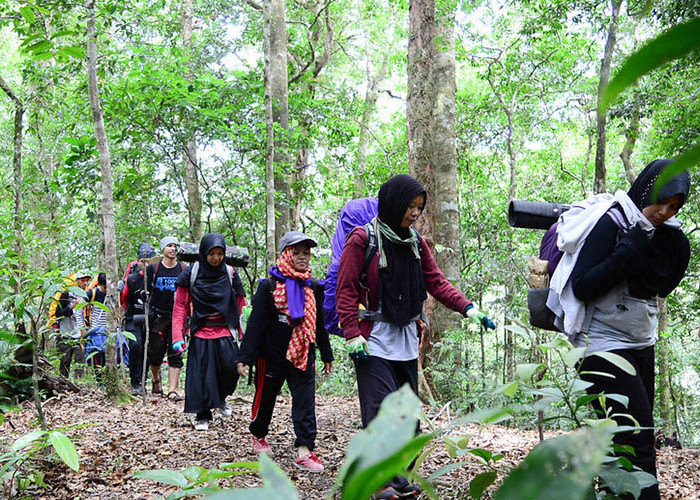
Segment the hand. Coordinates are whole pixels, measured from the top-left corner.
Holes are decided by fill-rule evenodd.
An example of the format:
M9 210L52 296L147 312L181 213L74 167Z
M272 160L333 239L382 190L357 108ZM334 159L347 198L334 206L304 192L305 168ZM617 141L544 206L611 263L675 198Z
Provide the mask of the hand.
M364 360L368 358L369 352L369 347L367 342L365 338L361 335L347 340L346 350L350 358L355 361Z
M245 378L248 374L248 366L244 364L239 362L238 364L237 362L237 369L240 376Z
M484 313L480 311L477 307L472 304L465 309L465 313L467 317L477 324L484 327L486 329L494 329L495 331L496 326L494 322Z
M184 341L180 340L181 341L174 342L172 345L173 350L176 354L185 351L186 347Z
M332 361L330 362L324 362L323 373L324 376L330 376L333 371L333 363Z

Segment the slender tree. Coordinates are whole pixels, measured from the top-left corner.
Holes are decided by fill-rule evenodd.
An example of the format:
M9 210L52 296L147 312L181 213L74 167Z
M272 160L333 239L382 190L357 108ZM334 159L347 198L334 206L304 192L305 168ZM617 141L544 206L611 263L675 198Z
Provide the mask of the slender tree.
M95 12L95 0L86 0L85 5L87 13L87 68L89 101L92 114L94 134L96 138L100 164L101 180L101 189L100 216L104 249L103 254L103 266L107 276L107 292L105 304L108 308L107 321L107 333L114 335L117 331L117 320L116 315L120 308L117 298L116 281L118 276L112 171L109 146L100 99L97 76L97 61L98 57ZM117 369L117 353L115 341L108 341L106 347L106 370L105 377L108 393L111 398L119 400L127 396L121 385Z
M606 191L606 163L605 159L607 134L606 135L607 117L607 112L601 111L600 102L605 88L609 82L612 60L617 41L617 36L618 20L621 8L622 0L611 0L611 4L612 10L609 23L604 53L600 68L598 89L597 124L597 128L594 189L595 193L601 193Z

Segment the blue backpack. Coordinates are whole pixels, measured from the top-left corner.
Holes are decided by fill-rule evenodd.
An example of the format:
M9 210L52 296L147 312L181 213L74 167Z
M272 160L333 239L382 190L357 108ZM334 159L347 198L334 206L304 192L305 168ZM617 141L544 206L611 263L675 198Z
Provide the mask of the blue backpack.
M359 198L346 203L341 210L335 233L332 240L332 260L325 280L324 301L324 319L325 327L328 332L342 337L343 333L339 326L339 321L336 309L335 295L337 287L337 276L340 259L347 235L357 226L364 226L368 237L368 242L360 282L366 281L366 269L377 248L377 239L370 221L378 214L378 200L374 198Z

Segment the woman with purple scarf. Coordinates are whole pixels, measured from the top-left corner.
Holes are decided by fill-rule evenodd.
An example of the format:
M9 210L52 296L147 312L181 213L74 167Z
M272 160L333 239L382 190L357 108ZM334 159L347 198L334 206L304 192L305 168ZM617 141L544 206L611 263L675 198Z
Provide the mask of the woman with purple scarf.
M292 418L296 439L294 445L297 450L295 464L299 469L320 473L325 468L313 451L317 430L315 410L315 345L319 346L326 376L333 370L333 355L323 319L323 285L311 279L312 272L309 263L312 248L317 246L316 241L297 231L289 231L281 238L279 246L280 257L269 272L270 278L261 280L252 302L252 311L240 350L238 371L241 376L246 376L248 367L255 366L255 393L249 430L252 434L253 451L271 453L271 448L266 439L277 395L286 380L292 398Z

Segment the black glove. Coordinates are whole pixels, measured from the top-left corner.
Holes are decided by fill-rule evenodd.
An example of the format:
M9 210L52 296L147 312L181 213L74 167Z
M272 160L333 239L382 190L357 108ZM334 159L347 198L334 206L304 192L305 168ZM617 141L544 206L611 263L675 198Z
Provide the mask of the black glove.
M638 226L634 226L621 236L615 252L627 259L627 267L630 272L634 272L641 269L646 260L645 258L651 246L650 239L648 233Z

